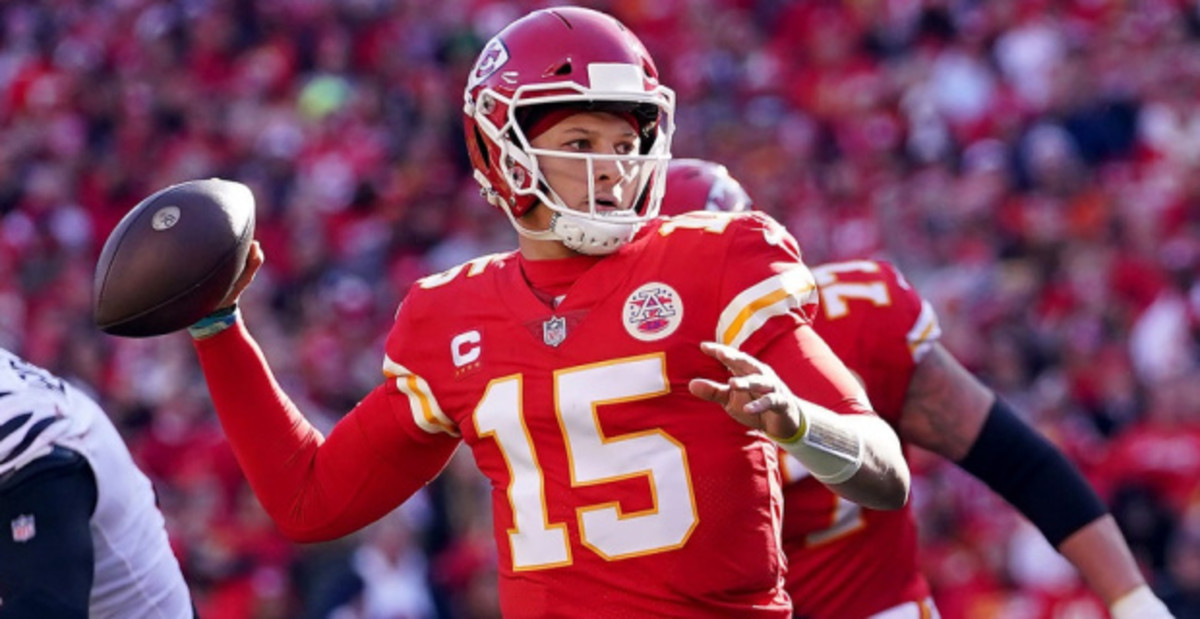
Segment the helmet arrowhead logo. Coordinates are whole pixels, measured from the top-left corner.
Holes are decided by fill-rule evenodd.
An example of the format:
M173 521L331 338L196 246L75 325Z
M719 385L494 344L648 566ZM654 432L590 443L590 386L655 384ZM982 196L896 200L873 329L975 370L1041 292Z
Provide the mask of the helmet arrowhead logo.
M508 62L509 56L506 46L498 38L493 38L482 51L470 76L468 90L472 89L492 75Z

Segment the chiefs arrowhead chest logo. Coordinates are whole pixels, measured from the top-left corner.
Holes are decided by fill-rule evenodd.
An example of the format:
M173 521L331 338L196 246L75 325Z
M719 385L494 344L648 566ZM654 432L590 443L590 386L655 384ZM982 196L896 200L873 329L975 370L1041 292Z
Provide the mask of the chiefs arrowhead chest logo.
M682 321L683 305L679 295L673 288L666 284L657 282L652 282L640 286L626 298L623 320L626 331L633 337L641 341L653 341L662 339L674 333Z

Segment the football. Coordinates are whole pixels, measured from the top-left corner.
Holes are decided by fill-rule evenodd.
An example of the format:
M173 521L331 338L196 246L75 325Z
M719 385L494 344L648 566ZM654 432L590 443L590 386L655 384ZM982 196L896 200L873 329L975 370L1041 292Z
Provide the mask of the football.
M142 200L123 217L106 240L98 260L94 278L93 301L95 325L106 334L129 337L149 337L182 330L212 312L228 293L244 265L254 234L255 204L252 192L245 184L212 178L189 181L167 187Z

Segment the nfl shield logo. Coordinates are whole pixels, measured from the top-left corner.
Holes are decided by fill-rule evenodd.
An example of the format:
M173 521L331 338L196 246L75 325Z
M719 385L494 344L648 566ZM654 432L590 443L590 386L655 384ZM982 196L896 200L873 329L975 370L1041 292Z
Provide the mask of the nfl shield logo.
M31 515L22 515L11 521L12 538L14 542L22 543L31 540L36 534L35 518Z
M545 344L552 347L556 347L564 341L566 336L566 320L562 317L553 317L543 323L543 338Z

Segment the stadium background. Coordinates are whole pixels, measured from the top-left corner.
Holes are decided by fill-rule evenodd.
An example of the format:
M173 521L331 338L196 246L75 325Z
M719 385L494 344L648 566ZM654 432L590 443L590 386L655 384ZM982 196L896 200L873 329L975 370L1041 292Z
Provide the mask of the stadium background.
M479 199L459 137L461 88L473 56L492 33L537 3L476 0L274 0L9 0L0 4L0 344L87 387L105 405L158 489L172 536L203 617L489 617L495 602L487 496L464 452L428 491L361 535L304 548L283 542L248 491L217 426L186 335L127 341L98 334L90 322L91 276L100 245L121 215L141 198L169 183L214 175L249 183L258 197L258 232L269 261L245 301L249 321L286 388L320 427L327 428L378 380L383 338L400 295L415 278L515 243L507 222ZM675 154L723 161L763 207L794 230L810 263L865 256L893 259L941 313L945 345L1071 455L1112 508L1154 587L1182 617L1200 617L1200 7L1181 0L970 1L613 0L586 4L616 14L645 41L680 100ZM932 457L916 454L914 492L926 567L945 617L1093 617L1103 612L1034 531L971 478Z

